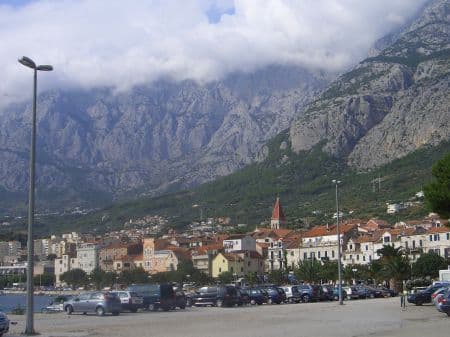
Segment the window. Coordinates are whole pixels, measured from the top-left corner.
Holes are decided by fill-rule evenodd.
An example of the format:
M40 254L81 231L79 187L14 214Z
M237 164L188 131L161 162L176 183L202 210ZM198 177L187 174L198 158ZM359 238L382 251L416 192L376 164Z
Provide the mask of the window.
M390 238L391 237L387 236L383 238L384 243L390 242Z
M231 273L235 272L234 271L233 267L231 267L230 270Z
M248 261L247 265L248 265L249 268L251 264L251 261Z
M356 259L358 262L359 260L359 254L357 254Z
M342 256L343 260L346 260L346 256L344 255Z
M419 240L419 246L422 247L423 245L423 244L422 240Z
M290 254L292 256L294 256L294 251L291 251Z
M281 247L282 245L282 243L280 242L278 242L278 247Z
M281 255L281 251L278 251L278 257L280 260L282 256Z
M350 254L349 259L352 260L352 255L351 256Z
M326 257L328 257L328 254L326 250L324 253L325 258Z
M306 261L307 257L307 252L304 252L304 258Z
M222 271L222 270L219 266L219 273L223 272Z
M366 251L368 251L368 245L366 245L365 248Z
M440 241L440 235L438 234L434 234L434 241Z
M363 261L366 261L366 259L364 255L363 256Z
M446 239L449 240L450 240L450 233L446 233Z
M318 256L319 260L321 257L321 253L322 252L318 251Z
M431 235L429 235L429 241L433 241L433 236Z
M274 257L274 253L272 250L270 255L271 257L272 260Z
M349 246L350 251L351 250L353 249L353 245L351 243Z
M243 272L243 267L241 267L241 272Z
M405 249L408 249L409 243L408 241L405 241Z
M413 240L412 243L412 248L415 249L415 240Z
M333 251L335 250L331 251L332 255L332 258L336 257L335 256L335 252Z

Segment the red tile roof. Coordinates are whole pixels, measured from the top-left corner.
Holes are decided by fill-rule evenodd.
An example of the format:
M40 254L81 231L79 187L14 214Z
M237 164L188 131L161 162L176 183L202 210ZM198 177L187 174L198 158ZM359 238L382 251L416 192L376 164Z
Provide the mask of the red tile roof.
M332 225L326 226L318 226L314 227L305 233L303 235L304 239L306 237L315 237L322 236L337 235L337 229L336 225ZM340 225L340 233L343 234L357 227L357 224L344 224Z
M273 209L272 216L271 220L280 220L285 221L285 216L283 212L282 207L278 196L277 198Z

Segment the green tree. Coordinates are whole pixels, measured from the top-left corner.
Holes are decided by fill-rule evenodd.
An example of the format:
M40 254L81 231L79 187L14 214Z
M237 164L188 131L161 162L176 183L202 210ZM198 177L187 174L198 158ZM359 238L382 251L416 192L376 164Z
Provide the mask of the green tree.
M336 261L325 261L321 267L320 274L320 279L324 281L333 282L337 280L338 278L338 262Z
M384 277L385 280L388 280L390 287L396 289L394 290L399 290L401 281L405 280L409 278L411 273L411 269L407 258L404 254L403 248L401 247L394 248L393 246L388 245L384 245L381 249L377 250L378 255L380 255L381 265L381 273Z
M268 273L268 279L269 283L277 284L281 284L285 283L285 275L283 271L284 270L274 270Z
M258 279L257 274L258 273L254 272L246 275L246 280L248 284L252 287L256 284L258 283Z
M444 259L444 258L433 252L429 252L431 253L426 253L422 254L412 266L412 275L419 277L426 277L435 278L439 276L439 270L446 269L449 262Z
M424 187L425 200L428 207L433 211L437 213L444 218L450 218L450 152L440 160L433 166L432 171L435 180L430 183Z
M86 284L88 280L87 275L85 271L81 269L73 269L71 270L66 272L62 274L60 278L62 282L64 282L72 288L75 289Z
M127 284L125 285L133 284L137 284L148 283L149 281L149 275L143 268L139 267L131 270L126 270L121 272L119 276L118 281L122 284ZM161 282L166 282L169 280L165 280Z
M298 265L298 268L294 271L295 277L296 275L297 280L301 280L312 283L318 282L321 278L321 274L322 266L320 262L315 259L310 259L306 260L301 260Z
M55 274L45 273L43 274L34 276L33 281L35 286L53 286L55 282Z
M234 279L233 273L232 273L228 271L223 271L225 272L220 273L218 277L220 283L223 284L231 283L235 280Z
M95 289L98 290L102 289L106 287L112 287L116 281L117 275L116 273L112 272L108 272L104 271L99 268L95 268L90 274L89 277L90 281Z

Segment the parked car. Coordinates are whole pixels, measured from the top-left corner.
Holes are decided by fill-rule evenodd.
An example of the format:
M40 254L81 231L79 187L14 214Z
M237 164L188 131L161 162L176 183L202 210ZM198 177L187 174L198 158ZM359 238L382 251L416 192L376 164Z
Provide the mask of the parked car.
M319 301L321 297L321 287L318 285L307 285L303 284L305 285L299 285L298 287L299 291L301 294L302 302L304 302Z
M287 301L287 297L285 291L284 292L283 288L279 287L277 287L277 290L280 295L281 299L282 299L282 303L286 303Z
M111 313L116 316L120 314L122 308L120 299L117 295L109 292L97 292L86 292L74 297L66 302L64 302L64 311L69 315L75 312L81 312L85 314L89 312L93 312L102 317L106 313Z
M436 305L438 299L446 293L448 293L447 292L449 288L447 287L443 287L436 290L436 291L431 294L431 297L432 303Z
M333 290L333 299L337 301L339 300L339 287L334 287ZM344 287L341 288L342 294L342 299L344 300L348 299L348 295Z
M251 300L250 301L250 296L247 290L245 289L237 288L236 291L237 291L238 301L238 305L240 306L245 305L249 305Z
M440 295L437 301L436 306L436 307L438 311L443 312L447 314L447 316L450 316L450 290L447 290L444 294Z
M286 286L282 287L286 295L287 301L287 302L292 303L298 303L302 301L301 295L296 285L292 285L294 286Z
M346 293L347 294L346 297L348 300L355 299L359 299L359 294L357 288L354 286L344 286L343 289Z
M176 303L175 306L181 309L185 309L187 305L187 297L184 291L180 290L179 290L175 292L176 299Z
M192 304L195 306L203 306L208 305L221 307L224 306L232 306L237 305L239 301L236 289L234 286L221 286L217 287L215 286L211 287L203 287L196 290L192 297Z
M432 293L442 287L439 283L438 285L431 285L425 289L420 291L416 293L410 294L407 298L408 302L414 304L418 306L422 305L424 303L430 303L431 301L431 297Z
M171 284L141 284L137 285L133 285L129 286L126 290L136 293L143 297L143 306L146 310L155 311L161 309L167 311L175 307L176 307L176 295L174 290Z
M398 292L392 289L386 287L380 286L382 287L378 286L380 287L376 287L376 289L380 290L382 293L384 297L394 297L398 296Z
M321 290L320 300L325 301L330 301L334 300L334 287L331 285L330 285L324 284L326 285L321 285Z
M281 292L280 293L277 286L264 286L263 288L266 292L268 297L267 302L269 304L280 304L285 301L285 298Z
M248 294L249 294L250 300L250 304L253 305L262 305L263 303L267 303L268 297L267 293L263 290L258 288L248 288L250 289L246 289Z
M134 313L138 311L138 309L143 308L144 308L144 301L143 296L142 296L135 292L127 291L115 291L110 293L117 295L121 301L122 311L127 310L125 311L130 311Z
M64 311L64 302L66 302L72 298L72 296L70 295L60 295L50 300L49 305L42 309L41 312L43 313L47 313L60 312Z
M0 337L2 336L9 331L10 322L8 317L5 312L0 311Z
M363 285L358 285L360 286L356 286L357 293L360 299L374 298L383 297L382 293L381 291L371 287Z

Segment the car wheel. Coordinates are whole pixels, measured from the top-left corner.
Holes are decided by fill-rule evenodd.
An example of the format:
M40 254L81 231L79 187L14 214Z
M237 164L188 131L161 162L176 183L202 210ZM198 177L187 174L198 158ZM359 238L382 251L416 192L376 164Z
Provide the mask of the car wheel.
M449 316L450 318L450 312L446 312L447 316Z
M136 308L132 308L131 307L130 312L135 313L136 313L138 309Z
M216 301L216 306L218 307L222 307L223 305L223 301L220 299Z
M422 302L421 301L417 301L415 305L417 306L421 306L422 304Z
M256 303L257 302L253 299L251 299L250 303L251 305L255 305Z
M289 298L288 301L290 304L294 303L294 299L293 298Z
M186 308L186 304L185 306L184 304L180 306L180 309L185 309Z
M309 295L306 295L302 297L302 301L303 303L307 303L311 301L311 299Z
M71 305L67 305L69 306L66 306L65 310L68 315L71 315L73 312L73 307Z
M375 298L375 295L371 293L369 297L372 299Z
M273 304L273 301L270 297L267 302L269 304Z
M121 312L116 311L112 312L113 317L114 316L117 316L121 314L119 313Z
M151 311L156 311L156 307L155 304L149 304L148 306L148 310Z
M104 308L100 306L96 308L96 314L99 316L104 316L105 312Z

